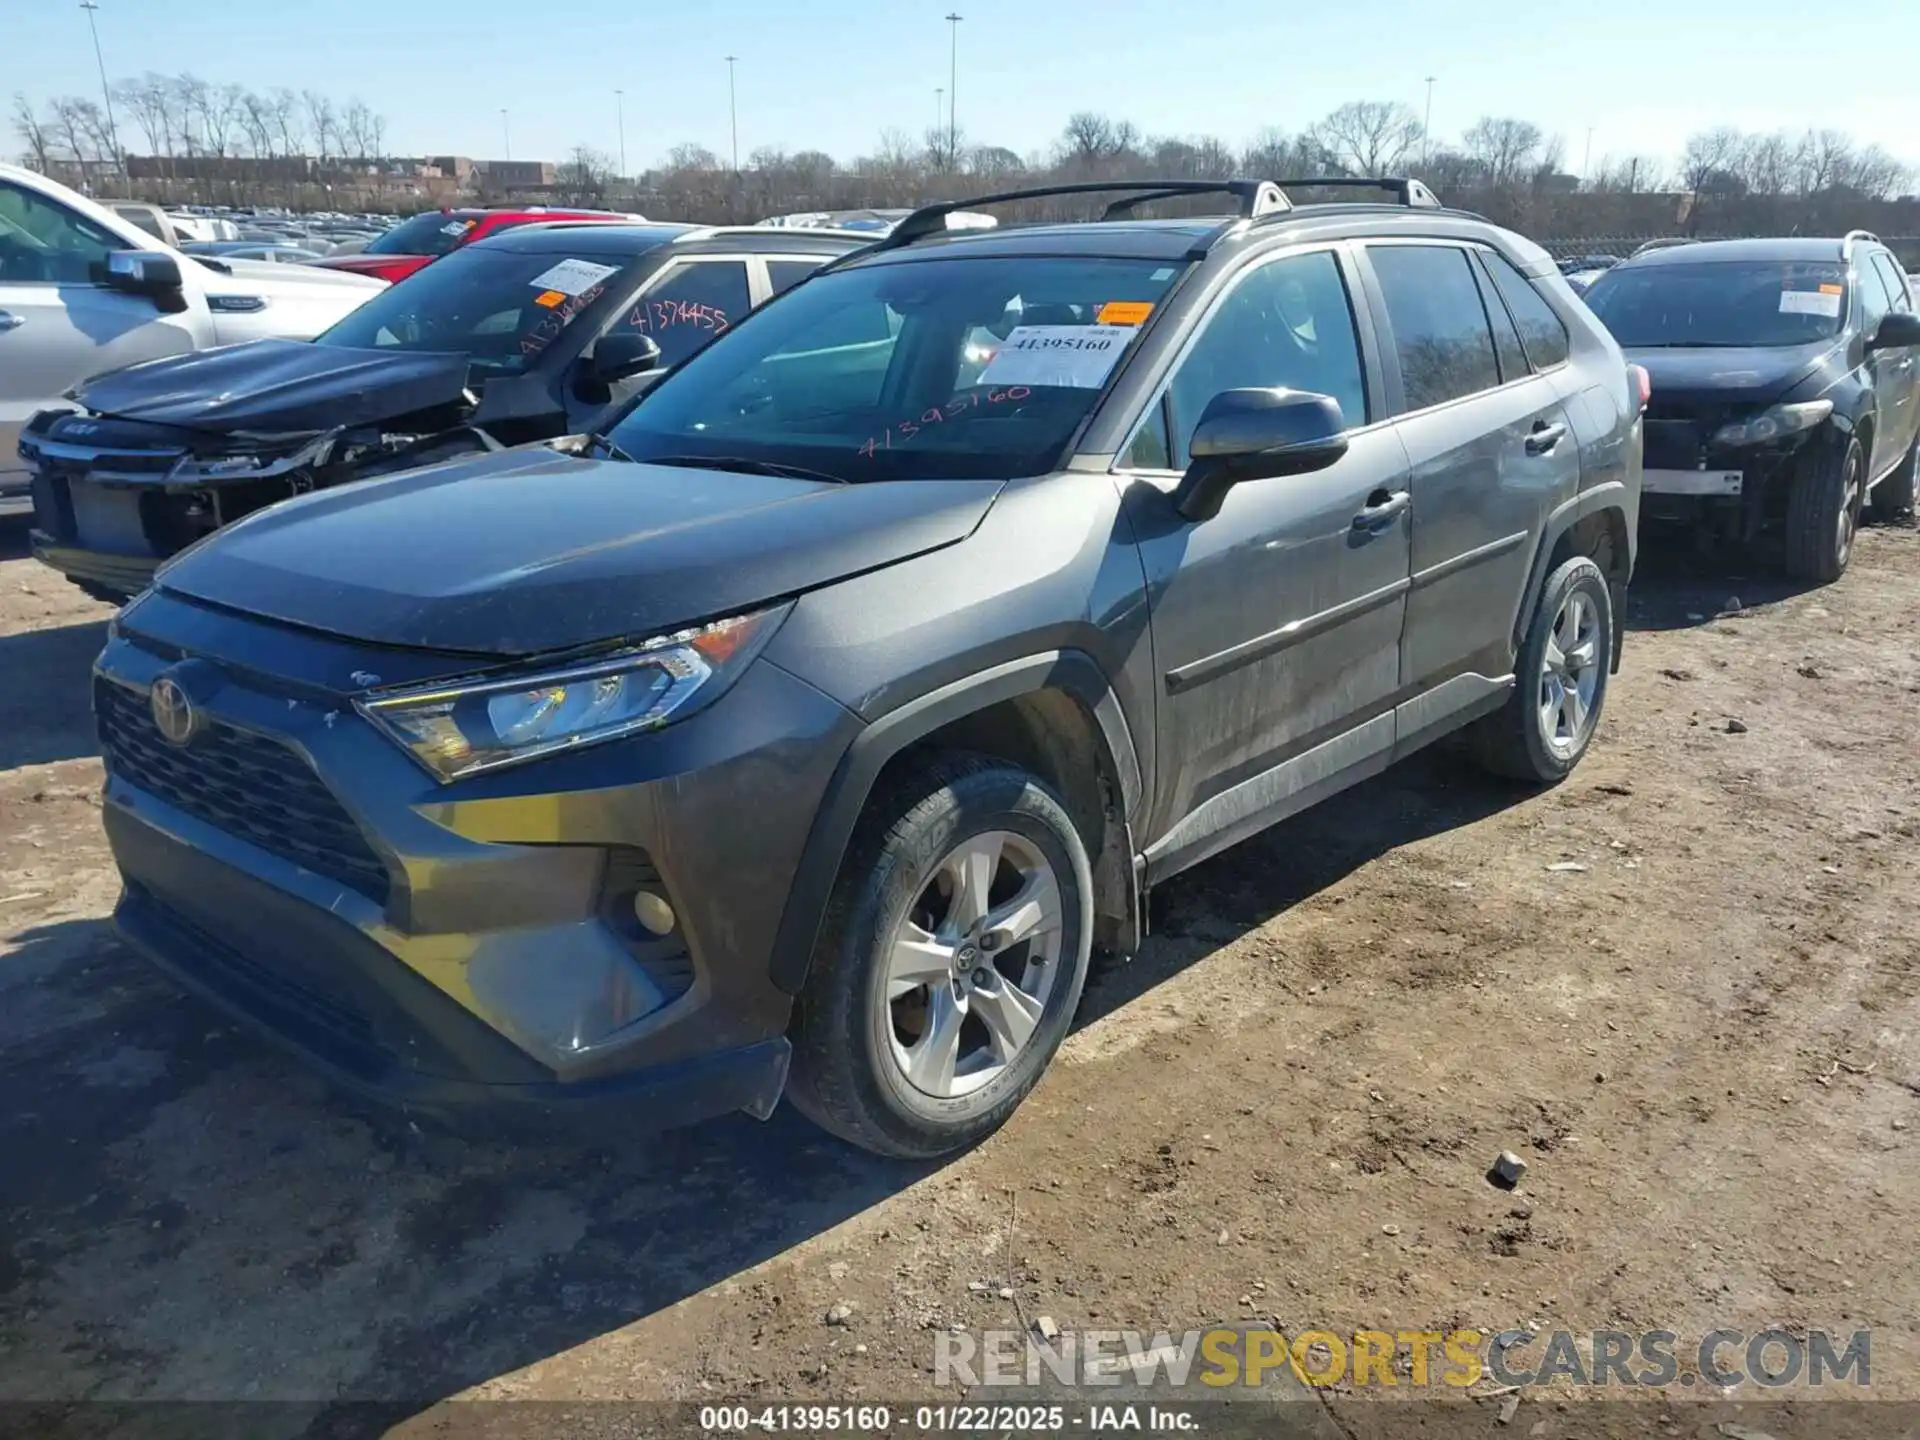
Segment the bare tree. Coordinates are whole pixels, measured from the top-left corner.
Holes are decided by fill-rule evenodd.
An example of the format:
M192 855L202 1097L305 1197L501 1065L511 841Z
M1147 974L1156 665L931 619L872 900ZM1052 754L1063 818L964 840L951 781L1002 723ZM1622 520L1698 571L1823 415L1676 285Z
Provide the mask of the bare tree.
M31 167L46 174L51 168L53 140L46 123L23 93L16 92L13 98L12 122L16 134L27 147L27 158Z
M1486 182L1497 189L1513 188L1531 181L1546 158L1546 137L1537 125L1521 119L1489 116L1476 121L1462 136L1462 150L1477 166Z
M273 128L281 154L290 157L303 153L305 137L304 119L300 97L291 90L283 87L272 92L269 103L269 111Z
M615 178L615 166L608 156L584 144L577 144L571 151L568 159L559 166L555 172L556 198L568 205L600 207L606 204L609 191Z
M1749 146L1748 138L1736 129L1721 127L1689 137L1682 158L1681 178L1685 187L1697 196L1738 194L1745 187L1740 173L1744 167Z
M366 159L373 149L375 117L369 106L362 100L356 97L348 103L341 116L338 133L342 141L342 148L356 159Z
M1771 198L1788 194L1794 186L1797 164L1795 143L1785 133L1776 133L1753 137L1747 144L1741 157L1739 172L1750 194Z
M315 147L317 158L324 160L332 154L331 143L338 138L338 125L332 99L310 89L301 94L304 117Z
M173 137L169 82L151 74L136 80L121 81L112 87L112 98L122 113L131 115L145 138L150 154L170 155Z
M240 127L254 156L263 159L271 159L274 152L274 128L270 102L267 97L256 92L246 91L240 99Z
M1395 101L1352 101L1339 107L1315 125L1311 133L1327 152L1334 166L1358 176L1380 176L1399 169L1410 154L1419 146L1424 134L1420 119L1408 105Z

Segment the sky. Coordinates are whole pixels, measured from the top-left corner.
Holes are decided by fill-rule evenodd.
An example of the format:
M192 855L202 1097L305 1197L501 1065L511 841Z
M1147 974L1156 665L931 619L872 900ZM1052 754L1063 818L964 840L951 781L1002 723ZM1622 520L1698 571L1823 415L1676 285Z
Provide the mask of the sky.
M1524 117L1563 137L1568 170L1609 155L1677 155L1688 133L1720 124L1758 130L1836 127L1920 163L1920 0L1809 8L1804 0L1615 0L1518 6L1433 0L958 0L957 118L966 140L1030 153L1050 146L1070 114L1085 109L1132 121L1148 135L1213 135L1240 145L1268 126L1294 133L1347 99L1401 99L1423 113L1432 75L1432 129L1444 140L1487 113ZM948 0L343 0L294 7L272 0L99 0L100 41L111 77L190 71L212 82L322 90L342 102L358 96L386 117L389 152L562 160L579 143L618 157L622 108L628 167L637 171L683 141L730 153L727 54L736 55L739 148L821 149L843 159L874 149L889 128L917 137L932 126L951 68ZM85 15L72 0L0 0L0 94L19 88L32 100L100 93Z

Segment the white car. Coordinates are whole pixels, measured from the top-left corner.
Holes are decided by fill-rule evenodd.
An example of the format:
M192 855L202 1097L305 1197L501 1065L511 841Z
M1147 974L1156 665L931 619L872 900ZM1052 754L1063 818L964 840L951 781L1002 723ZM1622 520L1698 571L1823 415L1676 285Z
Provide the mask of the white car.
M68 389L97 374L136 362L263 338L311 339L386 286L376 278L313 267L184 255L118 214L35 172L0 163L0 517L31 509L29 476L17 452L18 431L33 414L58 402Z

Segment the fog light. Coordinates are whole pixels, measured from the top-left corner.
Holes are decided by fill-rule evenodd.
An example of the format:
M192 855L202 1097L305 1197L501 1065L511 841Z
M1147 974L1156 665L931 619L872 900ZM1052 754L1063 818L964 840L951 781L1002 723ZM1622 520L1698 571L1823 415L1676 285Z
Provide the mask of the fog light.
M670 905L663 896L647 890L640 890L635 893L632 904L635 917L639 924L651 934L662 938L672 932L676 923L676 917Z

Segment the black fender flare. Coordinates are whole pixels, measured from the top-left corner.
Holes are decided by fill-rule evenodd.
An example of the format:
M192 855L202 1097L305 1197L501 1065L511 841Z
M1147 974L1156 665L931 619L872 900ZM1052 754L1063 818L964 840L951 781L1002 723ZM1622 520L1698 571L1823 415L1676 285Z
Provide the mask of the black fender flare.
M1625 523L1629 493L1627 482L1614 480L1598 484L1583 490L1554 508L1545 520L1516 617L1512 638L1513 653L1518 654L1537 607L1547 573L1548 564L1560 539L1584 518L1610 510L1618 511ZM1625 628L1616 615L1611 671L1618 672ZM1627 524L1628 552L1626 557L1629 579L1637 559L1637 537L1632 526Z
M1084 651L1068 650L1041 653L1002 663L912 699L876 718L855 737L830 780L793 876L770 959L770 978L784 993L797 994L805 981L829 899L855 828L884 766L909 746L955 720L1019 696L1047 689L1065 690L1089 710L1119 786L1123 823L1130 840L1133 817L1139 813L1143 786L1138 754L1124 713L1101 667ZM1137 926L1142 913L1136 880L1129 900ZM1129 853L1124 868L1130 879L1136 872Z

